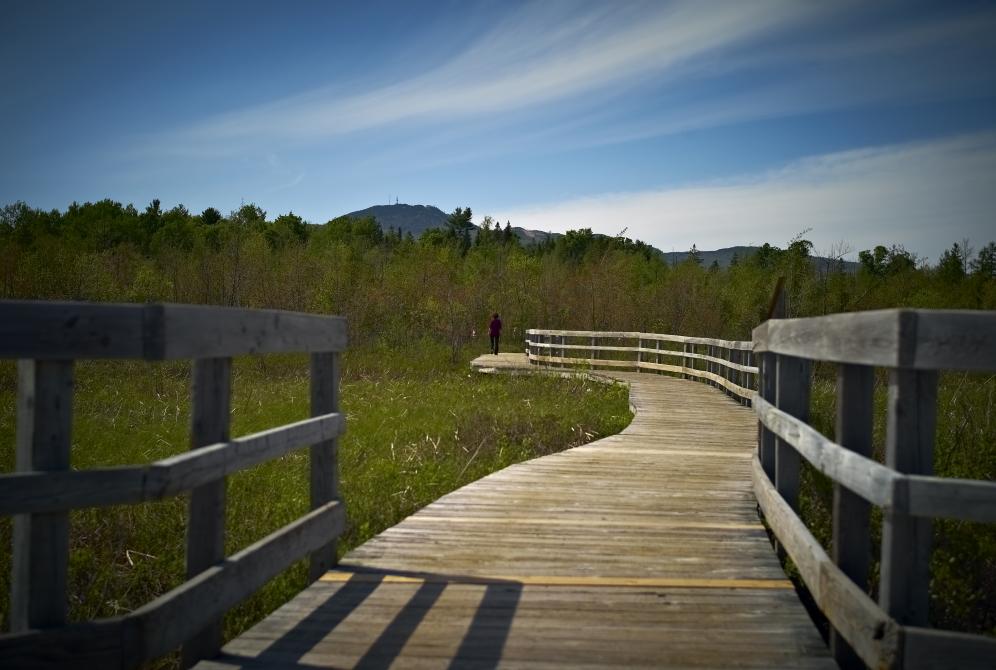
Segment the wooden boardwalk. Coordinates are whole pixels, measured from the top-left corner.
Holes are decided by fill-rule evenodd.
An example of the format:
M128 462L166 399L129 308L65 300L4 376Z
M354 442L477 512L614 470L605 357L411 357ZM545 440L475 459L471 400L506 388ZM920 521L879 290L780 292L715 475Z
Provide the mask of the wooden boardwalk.
M636 417L622 433L564 452L512 466L452 492L348 554L340 565L225 648L220 657L197 665L204 670L239 668L392 667L710 667L835 668L821 639L781 569L757 514L751 486L750 457L756 448L757 420L752 411L702 383L649 374L611 373L628 384Z

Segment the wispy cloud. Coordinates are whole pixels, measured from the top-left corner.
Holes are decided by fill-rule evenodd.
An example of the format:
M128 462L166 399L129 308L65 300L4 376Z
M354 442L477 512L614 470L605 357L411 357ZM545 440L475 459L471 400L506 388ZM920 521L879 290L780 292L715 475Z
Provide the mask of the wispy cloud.
M735 46L814 14L814 10L792 3L773 0L762 3L687 3L601 6L578 13L576 5L530 5L503 22L468 49L440 67L408 79L365 91L345 91L322 87L294 96L221 115L161 137L163 150L220 150L235 143L275 140L319 140L408 120L442 121L529 107L601 91L624 89L652 75L658 82L662 77L677 76L697 60Z
M821 250L843 240L856 250L897 243L936 259L942 249L965 236L981 243L996 238L993 225L996 208L996 132L910 144L876 147L817 156L787 164L781 168L732 180L670 189L610 194L494 212L500 220L510 219L516 226L558 232L586 227L609 235L628 227L627 236L644 240L664 250L686 250L693 245L706 249L767 242L783 244L803 230L812 229L806 236Z

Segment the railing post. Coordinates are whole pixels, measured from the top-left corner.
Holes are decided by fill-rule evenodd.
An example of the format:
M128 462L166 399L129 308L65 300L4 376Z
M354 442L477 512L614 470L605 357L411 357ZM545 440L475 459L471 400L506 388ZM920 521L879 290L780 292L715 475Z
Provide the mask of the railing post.
M683 356L681 360L683 369L689 367L690 360L687 356ZM689 348L690 346L687 342L682 344L682 349L685 354L689 353ZM682 378L687 380L690 376L686 373L682 373Z
M730 368L729 373L729 377L730 381L742 387L742 370ZM738 349L729 349L730 362L739 365L741 364L742 352ZM738 403L742 405L743 403L743 398L738 394L734 394Z
M656 343L656 348L657 352L656 357L656 365L660 365L662 361L661 352L660 354L661 348L661 340L657 338ZM657 374L663 374L663 372L658 369Z
M643 341L642 337L638 337L637 356L637 373L641 372L642 355Z
M870 553L870 503L835 481L833 485L832 540L831 552L834 563L863 591L867 590ZM835 441L844 447L869 458L872 452L874 370L868 366L843 364L838 367ZM830 636L830 649L838 665L846 670L851 668L863 669L865 665L844 638L831 627Z
M879 601L882 608L900 624L922 626L928 623L928 593L932 524L930 519L914 517L892 508L883 514ZM936 420L937 372L905 369L891 369L889 383L886 446L886 465L902 473L928 475L933 473L933 443Z
M725 363L723 366L723 378L727 381L731 381L733 371L730 367L730 362L733 357L733 350L728 347L720 347L723 351L723 359ZM733 393L734 392L724 386L723 389L723 393L732 397Z
M231 358L209 358L194 360L192 374L191 448L195 449L229 440L230 401L231 393ZM226 480L221 478L192 490L189 505L187 541L187 579L191 579L206 569L222 561L225 555ZM198 660L213 656L219 651L222 643L222 620L218 618L185 643L182 650L182 667L190 667Z
M810 387L810 374L811 362L807 359L783 355L778 355L776 359L776 406L783 411L804 422L808 422ZM776 437L775 460L775 484L778 492L794 510L798 509L800 455L791 445Z
M57 512L15 515L13 522L13 543L10 623L12 632L63 625L67 618L67 591L69 513ZM69 470L70 458L73 387L73 360L19 360L18 365L16 446L16 472Z
M764 352L760 354L759 365L758 393L765 400L772 404L776 402L776 377L777 359L775 353ZM775 435L759 421L759 461L770 480L774 481L775 475Z
M310 416L318 416L339 411L340 354L332 352L324 352L311 354L310 379ZM338 439L334 438L311 446L310 451L310 509L316 509L339 498L338 447ZM337 544L334 539L310 555L309 581L315 581L335 565Z

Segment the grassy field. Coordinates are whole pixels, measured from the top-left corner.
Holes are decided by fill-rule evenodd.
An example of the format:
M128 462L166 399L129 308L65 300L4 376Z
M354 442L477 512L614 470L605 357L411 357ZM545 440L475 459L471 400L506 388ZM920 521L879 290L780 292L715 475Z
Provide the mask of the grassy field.
M631 419L625 387L541 376L492 376L469 372L469 350L454 363L449 348L423 343L405 352L383 346L350 352L345 356L341 400L348 430L340 446L341 487L350 524L338 547L343 553L452 490L510 464L578 445L621 430ZM72 621L127 613L182 582L187 499L180 497L157 503L72 512L71 524L70 613ZM187 450L189 413L189 363L83 362L77 364L72 463L78 469L152 461ZM308 503L307 450L300 450L281 459L235 475L228 481L228 553L240 549L306 512ZM301 355L236 359L233 377L232 436L242 435L308 416L307 359ZM234 635L288 599L306 584L304 562L292 567L226 618L226 635ZM15 368L5 361L0 370L0 471L13 471ZM10 575L10 519L0 519L0 606L6 630Z
M930 606L931 624L939 628L983 634L996 635L996 526L956 520L935 520L931 565ZM996 477L996 376L945 372L939 380L934 459L935 474L939 476L995 481ZM832 482L803 461L800 501L801 516L817 539L829 550L831 546ZM836 387L831 366L822 366L815 378L811 405L812 425L825 435L833 439L836 404ZM888 378L884 370L879 370L876 377L873 439L874 459L884 462ZM881 511L872 507L872 540L871 593L877 595L881 531Z

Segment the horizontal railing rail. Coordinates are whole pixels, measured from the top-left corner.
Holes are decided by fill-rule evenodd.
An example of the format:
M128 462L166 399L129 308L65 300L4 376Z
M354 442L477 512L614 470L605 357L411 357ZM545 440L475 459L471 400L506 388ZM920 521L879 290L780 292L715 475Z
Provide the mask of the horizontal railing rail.
M752 343L748 341L732 341L720 339L638 332L594 331L527 329L526 352L530 364L560 367L613 368L676 374L688 379L698 379L717 387L744 404L749 404L755 392L758 368L752 364ZM676 363L664 363L665 359L681 359ZM584 351L588 356L575 355Z
M184 667L216 654L221 647L221 616L299 559L310 557L309 575L314 580L335 564L335 539L345 528L345 511L338 494L337 439L344 431L344 417L338 410L340 354L346 347L346 324L343 318L290 312L177 305L135 305L12 301L0 302L0 358L18 358L16 472L0 475L0 514L14 516L11 632L0 636L0 667L137 667L181 647ZM187 581L126 616L67 624L67 590L69 510L151 501L190 492L187 540ZM85 470L70 470L73 360L93 358L158 360L192 358L191 451L148 464ZM310 512L248 547L225 557L225 477L304 447L310 447ZM235 439L228 438L232 355L303 351L311 354L311 418Z
M996 370L996 313L941 310L886 310L800 319L770 319L753 331L754 347L760 362L759 393L753 404L760 423L759 448L752 467L753 486L762 511L780 547L792 559L815 602L831 623L831 649L841 667L990 667L996 655L996 638L928 628L928 595L932 518L947 518L981 522L996 522L996 482L935 477L932 470L938 370ZM800 457L834 482L831 554L824 550L798 516ZM828 439L808 424L812 361L838 363L836 441ZM889 368L885 465L871 459L874 367ZM882 508L883 518L878 602L867 595L871 552L870 505Z

